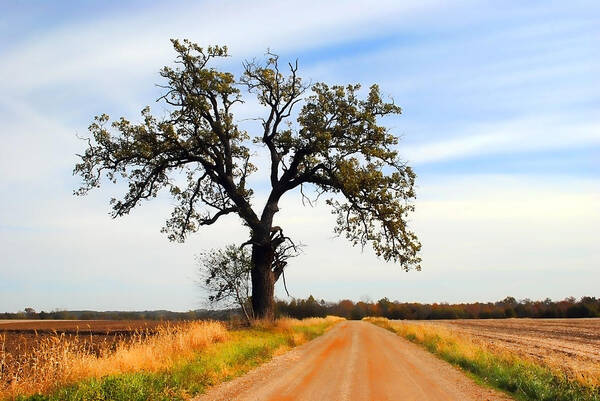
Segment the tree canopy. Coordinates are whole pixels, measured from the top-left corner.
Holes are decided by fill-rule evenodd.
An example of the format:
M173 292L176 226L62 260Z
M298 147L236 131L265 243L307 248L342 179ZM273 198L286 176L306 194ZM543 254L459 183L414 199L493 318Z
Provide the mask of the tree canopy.
M344 236L354 245L371 245L378 256L397 263L404 269L420 268L420 244L415 233L408 228L407 217L413 210L415 173L397 154L398 138L378 122L381 117L401 113L401 109L391 101L384 101L378 85L372 85L363 97L360 85L304 84L298 74L298 63L288 64L286 73L281 71L278 56L268 52L264 62L248 61L243 63L243 73L239 79L212 66L214 60L228 56L227 48L221 46L201 47L189 41L171 40L177 55L174 67L165 67L159 72L166 81L160 101L167 103L170 111L165 119L152 115L149 106L143 109L141 123L134 123L122 117L112 122L106 114L98 115L88 129L92 136L74 171L84 179L76 194L82 195L101 184L103 176L114 182L121 179L129 184L128 190L122 198L111 200L113 217L127 214L142 201L153 198L162 190L168 190L177 203L163 229L171 240L183 241L200 227L216 223L223 215L237 214L249 230L249 239L244 245L252 246L252 304L257 317L273 316L273 286L282 273L286 263L277 263L277 255L286 254L280 249L293 247L295 243L273 224L279 201L285 193L299 188L304 201L313 201L305 188L310 185L315 196L328 194L327 204L337 217L334 232ZM266 203L257 209L253 201L253 190L247 186L247 178L258 170L253 161L252 144L262 145L269 157L269 167L266 173L271 188ZM249 133L239 127L233 113L236 104L244 101L243 94L255 96L266 111L260 118L260 131Z

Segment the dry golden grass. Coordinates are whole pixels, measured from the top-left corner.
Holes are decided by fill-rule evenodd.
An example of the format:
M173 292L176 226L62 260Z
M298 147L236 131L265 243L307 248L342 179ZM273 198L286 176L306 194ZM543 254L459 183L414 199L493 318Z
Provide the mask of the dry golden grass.
M314 317L302 319L288 318L286 317L275 320L275 321L266 319L262 320L254 320L252 323L252 327L256 328L273 329L278 329L285 330L297 326L301 326L325 324L330 324L341 321L346 319L336 316L328 316L324 318L318 317Z
M417 323L413 324L409 324L401 322L390 322L389 324L393 327L396 333L406 338L414 338L419 343L426 344L431 338L440 338L436 343L440 352L451 351L456 351L468 358L476 358L481 351L482 347L474 343L470 338L457 336L450 330L444 327L432 326Z
M37 346L26 353L14 357L3 349L4 340L0 334L0 398L8 398L23 394L44 393L56 388L84 379L141 370L154 372L166 368L181 360L192 357L195 353L210 344L225 340L229 334L223 324L216 322L190 322L181 324L160 326L152 335L140 331L127 341L122 341L100 350L94 350L84 342L59 334L42 338Z
M257 324L266 324L279 329L283 330L298 326L309 326L325 324L332 324L343 320L345 319L340 317L334 316L328 316L324 318L316 317L301 319L287 318L283 318L279 319L274 322L268 322L262 321Z
M290 338L289 345L283 346L275 353L278 355L284 353L292 347L305 343L311 336L301 330L294 330L294 328L304 328L307 330L318 330L318 326L325 326L330 327L334 324L345 319L337 316L328 316L324 318L319 317L315 318L296 319L294 318L281 318L274 321L270 320L255 320L251 323L253 328L261 330L268 330L287 334Z

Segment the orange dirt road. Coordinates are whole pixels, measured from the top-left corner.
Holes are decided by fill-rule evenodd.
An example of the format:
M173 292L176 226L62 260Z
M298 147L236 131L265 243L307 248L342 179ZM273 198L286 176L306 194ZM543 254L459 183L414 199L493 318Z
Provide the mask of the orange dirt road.
M216 400L305 401L361 400L369 401L390 400L413 401L459 401L510 400L506 395L480 386L457 369L430 354L426 351L386 330L363 321L346 321L336 325L326 334L283 355L279 356L241 377L215 387L195 400L200 401Z

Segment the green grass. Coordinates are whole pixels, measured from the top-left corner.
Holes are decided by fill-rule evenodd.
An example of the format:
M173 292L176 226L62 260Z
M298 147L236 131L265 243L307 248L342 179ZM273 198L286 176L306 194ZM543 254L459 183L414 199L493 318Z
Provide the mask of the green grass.
M212 345L191 360L174 366L166 371L156 373L138 372L87 380L58 390L48 395L21 396L15 399L21 401L154 401L183 400L204 392L208 387L244 374L253 368L271 359L276 351L296 346L299 337L304 341L310 340L324 333L332 323L328 323L296 326L286 331L258 328L233 331L229 340Z
M420 335L408 328L401 329L384 319L366 319L370 322L402 336L412 342L422 346L432 353L465 371L479 383L501 390L521 401L600 401L600 388L586 386L568 378L562 374L530 361L504 355L496 354L473 344L427 332Z

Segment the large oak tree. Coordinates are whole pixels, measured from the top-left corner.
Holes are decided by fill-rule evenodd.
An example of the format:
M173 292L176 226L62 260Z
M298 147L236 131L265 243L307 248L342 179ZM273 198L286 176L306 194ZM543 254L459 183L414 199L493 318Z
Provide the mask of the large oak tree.
M269 53L263 63L252 61L243 63L244 71L240 78L210 66L218 58L227 57L227 48L218 46L203 48L189 41L172 40L177 56L174 67L164 67L160 73L165 79L163 100L170 111L165 119L153 116L148 107L142 110L142 123L133 123L124 118L111 122L106 114L98 115L89 128L92 137L74 172L82 177L83 183L75 193L79 196L100 185L104 176L113 182L123 178L128 184L128 190L122 198L111 200L113 217L127 214L142 201L155 197L160 190L167 189L177 203L163 229L173 241L181 241L201 227L215 223L223 216L236 213L249 230L249 239L243 246L251 246L252 307L256 317L272 318L274 285L284 271L286 255L293 243L273 221L283 194L297 189L304 201L306 193L329 196L326 202L337 217L335 232L344 236L354 245L371 245L378 256L397 263L404 269L420 268L420 244L416 236L407 226L407 217L413 209L415 173L399 157L396 148L399 139L377 121L380 117L401 113L400 107L383 99L378 86L374 84L362 98L359 85L331 86L324 83L305 85L297 74L297 63L286 66L286 72L281 72L278 57ZM258 170L252 163L252 143L261 145L269 156L268 176L270 191L266 203L259 209L253 202L253 190L247 186L247 177ZM243 102L242 92L256 96L265 110L258 133L249 133L239 128L233 115L236 104Z

